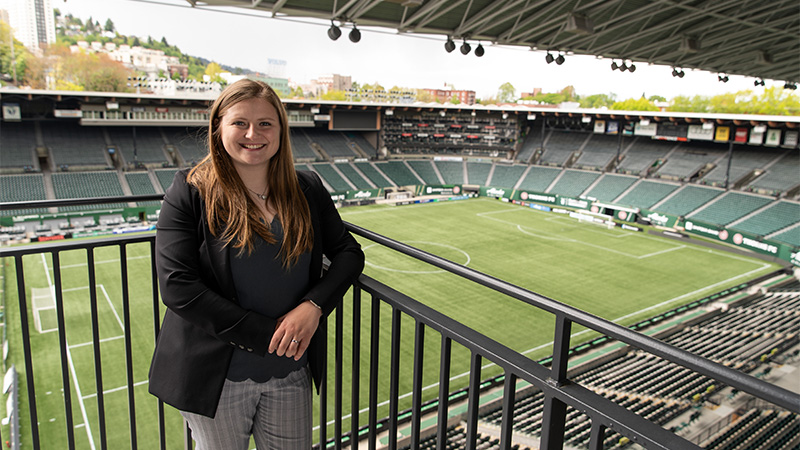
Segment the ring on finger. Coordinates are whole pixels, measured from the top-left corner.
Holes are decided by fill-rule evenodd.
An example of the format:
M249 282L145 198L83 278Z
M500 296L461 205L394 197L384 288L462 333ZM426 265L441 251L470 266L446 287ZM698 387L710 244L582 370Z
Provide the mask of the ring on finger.
M299 341L295 339L291 339L291 343L294 343L299 344Z

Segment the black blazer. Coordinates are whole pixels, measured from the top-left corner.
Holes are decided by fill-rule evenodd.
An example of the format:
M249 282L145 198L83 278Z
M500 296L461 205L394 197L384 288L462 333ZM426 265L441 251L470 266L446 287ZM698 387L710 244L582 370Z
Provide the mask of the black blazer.
M157 226L156 241L156 264L162 300L167 307L152 360L149 376L149 391L164 402L181 410L214 417L234 347L265 356L277 320L242 308L238 305L229 262L231 248L211 234L206 219L204 204L197 189L186 182L188 169L178 172L165 195ZM363 269L364 255L357 241L346 231L330 196L315 172L297 171L298 180L309 205L314 237L310 266L312 286L303 299L311 299L323 309L321 323L307 350L309 364L314 381L318 387L324 373L323 358L326 348L326 338L322 324ZM322 277L323 253L331 262L328 272Z

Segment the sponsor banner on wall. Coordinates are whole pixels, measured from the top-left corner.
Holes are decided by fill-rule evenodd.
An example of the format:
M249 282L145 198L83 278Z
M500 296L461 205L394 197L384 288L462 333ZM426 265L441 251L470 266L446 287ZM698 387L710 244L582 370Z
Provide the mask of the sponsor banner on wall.
M755 127L751 130L750 135L748 143L751 145L762 145L764 141L764 136L765 136L764 132L760 131L756 131Z
M785 134L783 147L794 148L798 146L798 139L800 132L792 130L786 130Z
M732 244L738 247L759 253L788 260L790 259L790 248L780 243L762 239L756 235L735 230L730 230L711 224L690 220L685 220L684 224L684 228L687 232L698 235L714 238L727 243Z
M776 146L780 145L781 137L781 131L783 130L777 129L768 129L766 134L766 138L764 144L768 146Z
M653 211L642 209L639 213L640 216L650 222L652 225L661 227L670 228L675 227L678 221L678 217Z
M609 134L615 135L619 133L619 122L615 121L609 121L607 127L606 133Z
M511 198L512 190L508 189L492 187L480 187L480 195L490 197L510 199Z
M562 206L581 209L589 209L591 206L591 202L586 200L578 199L575 198L558 196L558 203Z
M346 192L346 199L351 200L361 200L375 198L380 197L382 189L365 189L363 190L351 190Z
M634 135L643 136L655 136L657 131L657 124L654 122L652 122L647 125L643 125L639 122L636 122L634 129Z
M706 129L701 125L688 125L687 137L692 140L705 140L710 141L714 139L714 129L713 127Z
M747 141L748 133L748 129L743 127L737 127L735 130L734 141L738 143L746 143Z
M3 103L2 107L3 113L3 119L6 121L21 121L21 109L19 103Z
M715 141L726 142L730 140L730 127L725 126L721 126L716 128L716 130L714 139Z
M606 123L604 120L596 120L594 123L594 133L599 134L603 134L605 133Z
M462 195L462 187L459 185L426 185L421 187L420 192L416 195Z
M558 199L556 195L547 194L534 192L522 191L517 191L514 196L514 199L523 201L528 202L533 202L549 204L557 204Z

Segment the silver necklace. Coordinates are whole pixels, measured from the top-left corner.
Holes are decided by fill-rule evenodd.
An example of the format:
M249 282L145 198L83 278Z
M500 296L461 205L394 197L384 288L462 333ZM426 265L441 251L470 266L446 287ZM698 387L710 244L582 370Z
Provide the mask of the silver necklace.
M249 190L263 200L265 200L267 199L266 190L265 188L265 192L263 194L259 194L259 193L253 190L248 187L247 189Z

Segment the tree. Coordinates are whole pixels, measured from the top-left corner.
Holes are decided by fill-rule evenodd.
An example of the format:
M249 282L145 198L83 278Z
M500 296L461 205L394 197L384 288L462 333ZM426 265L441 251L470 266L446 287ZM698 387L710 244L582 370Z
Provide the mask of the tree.
M324 93L321 97L322 100L345 101L346 95L344 91L338 90L329 90L328 92Z
M693 97L681 96L676 96L671 101L671 105L666 109L669 111L692 112L710 112L710 98L697 95Z
M497 101L501 103L508 103L512 102L516 100L516 90L510 82L506 82L501 85L498 89L497 97Z
M161 42L165 47L169 47L169 43L168 45L166 38L162 36Z
M570 85L568 85L560 91L560 94L564 97L565 101L571 101L575 100L575 90L574 86Z
M137 46L141 46L141 44L138 38L134 36L132 46L136 47Z
M665 102L668 100L664 97L659 95L652 95L647 99L654 103L657 102Z
M105 31L112 32L112 33L115 32L115 27L113 22L109 17L106 22L104 28Z
M616 102L611 105L610 109L616 110L637 111L657 111L660 109L651 102L643 97L638 98L640 99L628 99L621 102Z
M221 82L223 81L220 75L223 71L223 70L219 64L215 62L210 62L206 67L204 74L209 76L211 82Z
M20 41L13 38L13 34L10 27L7 23L0 21L0 74L6 75L10 78L14 78L16 71L16 80L23 80L26 69L26 62L31 56L29 52Z
M585 97L579 98L580 108L596 108L611 107L616 99L616 95L612 93L613 94L596 94Z

